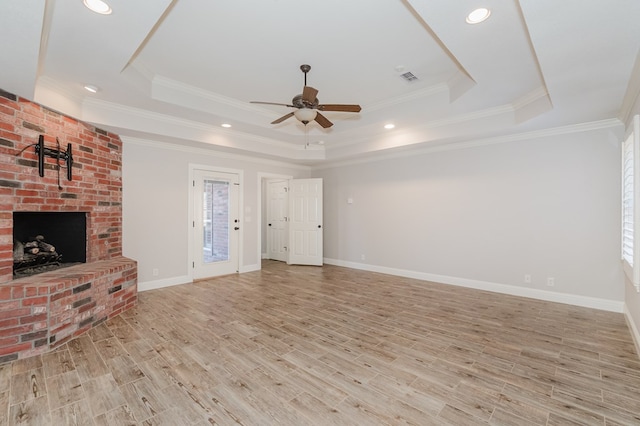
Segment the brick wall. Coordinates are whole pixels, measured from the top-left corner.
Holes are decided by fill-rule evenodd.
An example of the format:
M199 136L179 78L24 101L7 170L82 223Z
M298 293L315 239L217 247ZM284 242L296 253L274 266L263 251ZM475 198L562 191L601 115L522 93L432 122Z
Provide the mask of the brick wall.
M108 259L122 254L122 203L121 157L122 143L117 135L106 132L0 90L0 225L0 283L12 280L12 219L12 211L79 211L88 212L88 231L87 262ZM58 186L55 158L45 158L45 177L38 176L37 159L34 148L29 146L37 142L40 134L45 134L45 146L55 147L57 136L63 149L71 142L74 159L73 180L68 182L64 169L60 174L61 191Z
M45 351L135 304L137 291L137 268L135 262L122 257L122 189L121 166L122 144L118 136L48 109L42 106L0 90L0 363ZM77 211L87 213L87 263L13 281L13 211ZM41 134L45 136L45 146L56 149L56 137L64 151L71 143L74 161L72 182L67 180L65 170L60 171L60 189L58 185L58 167L54 158L45 158L45 177L39 177L37 157L33 145Z

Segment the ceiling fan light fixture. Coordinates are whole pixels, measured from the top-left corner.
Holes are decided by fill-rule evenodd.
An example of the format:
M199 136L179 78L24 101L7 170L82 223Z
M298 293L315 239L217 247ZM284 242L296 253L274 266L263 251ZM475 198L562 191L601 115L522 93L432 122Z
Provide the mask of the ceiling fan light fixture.
M478 8L469 13L466 18L466 22L470 24L477 24L482 22L489 18L491 14L490 10L486 8Z
M306 124L307 123L312 121L316 118L317 112L317 110L308 108L301 108L294 111L294 116L300 121Z

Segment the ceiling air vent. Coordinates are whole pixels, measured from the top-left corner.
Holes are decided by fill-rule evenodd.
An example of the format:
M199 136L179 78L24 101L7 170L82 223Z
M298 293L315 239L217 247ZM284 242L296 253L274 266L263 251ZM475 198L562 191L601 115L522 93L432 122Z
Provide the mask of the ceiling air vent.
M401 76L405 81L410 82L416 81L419 79L411 72L406 72L402 74L401 75Z

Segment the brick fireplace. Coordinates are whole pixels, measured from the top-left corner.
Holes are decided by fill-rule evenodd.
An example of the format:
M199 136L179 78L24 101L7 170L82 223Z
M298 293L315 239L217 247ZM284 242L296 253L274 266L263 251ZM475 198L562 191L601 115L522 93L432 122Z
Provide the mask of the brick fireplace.
M137 263L122 256L122 187L121 168L122 142L118 136L53 111L27 100L0 90L0 349L0 364L48 351L135 305L137 301ZM14 258L14 215L22 216L72 212L81 213L86 219L86 247L84 259L72 266L16 279L13 274ZM46 148L64 150L70 143L73 153L72 180L68 180L64 162L57 158L44 158L44 177L39 176L38 159L35 146L42 134Z

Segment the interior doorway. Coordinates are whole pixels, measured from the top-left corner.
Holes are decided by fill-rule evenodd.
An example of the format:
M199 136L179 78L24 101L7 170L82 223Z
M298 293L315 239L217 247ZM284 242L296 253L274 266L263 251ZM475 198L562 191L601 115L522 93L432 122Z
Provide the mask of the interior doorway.
M313 265L321 266L323 262L323 184L322 179L300 179L268 178L262 177L261 182L262 227L261 238L262 258L282 261L290 264Z

